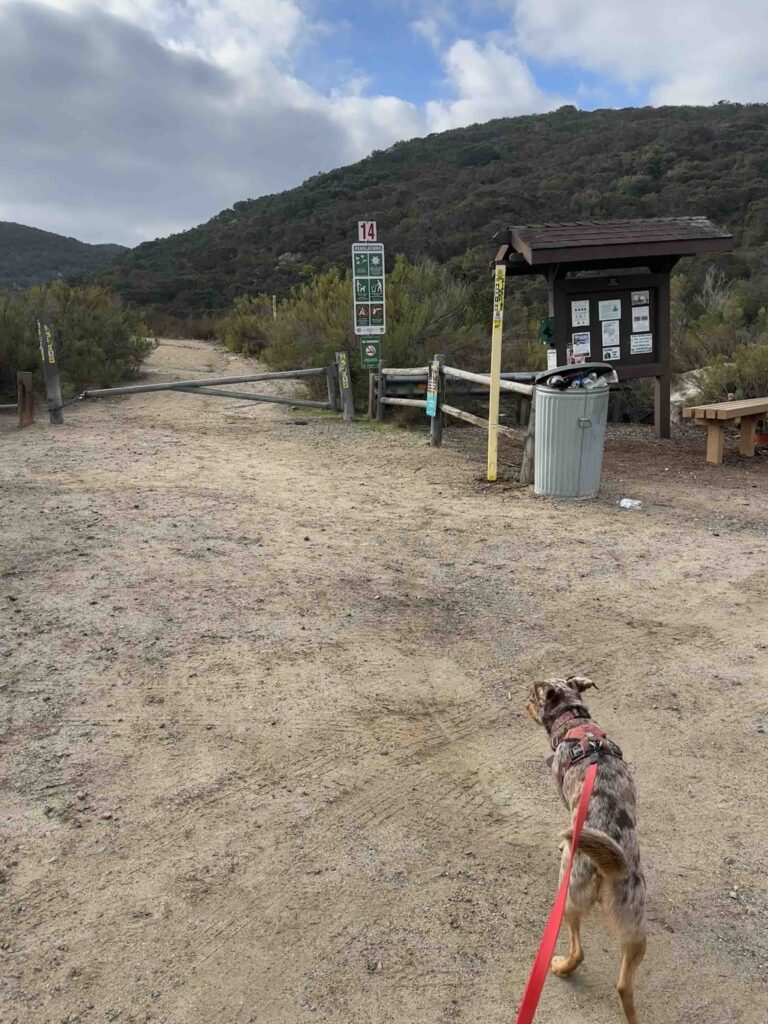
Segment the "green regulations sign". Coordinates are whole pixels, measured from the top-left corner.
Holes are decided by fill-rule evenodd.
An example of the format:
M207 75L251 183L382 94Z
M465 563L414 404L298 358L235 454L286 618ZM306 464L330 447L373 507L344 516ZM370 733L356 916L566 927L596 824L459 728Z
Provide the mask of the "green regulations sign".
M378 337L368 337L360 337L360 364L362 369L370 369L377 368L380 358L380 349L381 343Z
M386 330L385 301L385 276L384 247L382 243L372 242L359 242L352 245L354 318L354 330L356 335L365 336L379 336L384 334Z

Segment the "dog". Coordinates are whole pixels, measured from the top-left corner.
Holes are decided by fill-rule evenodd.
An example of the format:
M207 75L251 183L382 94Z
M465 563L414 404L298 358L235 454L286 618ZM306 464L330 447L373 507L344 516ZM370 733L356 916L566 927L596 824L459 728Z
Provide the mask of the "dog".
M546 729L553 752L550 762L559 792L574 821L588 765L593 758L598 760L597 775L572 870L565 912L569 935L568 956L554 956L550 970L561 978L570 975L584 959L580 933L582 919L596 902L601 904L620 943L622 958L617 987L627 1024L639 1024L634 1001L634 977L646 950L645 901L645 880L641 869L639 844L636 829L636 796L633 780L619 749L592 720L581 695L595 684L585 676L573 676L567 679L553 679L532 685L527 704L528 714ZM573 827L563 834L560 874L561 882L569 859Z

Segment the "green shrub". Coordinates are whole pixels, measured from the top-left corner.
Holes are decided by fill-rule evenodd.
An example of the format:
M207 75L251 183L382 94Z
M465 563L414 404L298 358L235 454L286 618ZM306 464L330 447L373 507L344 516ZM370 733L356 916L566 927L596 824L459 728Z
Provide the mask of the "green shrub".
M259 355L267 343L265 330L273 318L271 297L264 295L249 296L241 295L236 299L232 310L217 324L217 334L221 342L232 351L249 355Z
M18 370L37 371L39 386L42 378L36 323L38 318L44 318L54 326L54 333L63 391L70 393L88 386L109 386L119 380L135 376L153 343L144 336L145 328L138 313L123 308L118 300L99 286L74 287L58 282L50 286L41 285L22 291L0 292L0 389L6 394L15 391L15 377Z
M721 355L716 357L706 366L690 374L692 382L700 391L691 404L725 401L731 396L738 399L758 398L768 396L768 337L758 343L741 346L735 350L729 358Z
M387 280L387 332L382 342L382 355L387 365L400 367L423 365L437 352L444 352L452 364L471 370L488 371L490 362L490 327L493 287L490 275L484 287L455 277L449 269L428 258L411 264L404 256L396 256ZM349 353L356 396L361 402L367 392L367 375L359 367L359 343L353 332L351 275L332 268L295 287L289 297L279 304L276 321L272 319L271 302L267 296L240 297L220 326L220 338L228 347L249 353L260 352L269 366L277 370L327 365L341 349ZM546 356L545 348L535 341L535 324L541 311L511 307L506 321L503 358L504 370L542 369Z

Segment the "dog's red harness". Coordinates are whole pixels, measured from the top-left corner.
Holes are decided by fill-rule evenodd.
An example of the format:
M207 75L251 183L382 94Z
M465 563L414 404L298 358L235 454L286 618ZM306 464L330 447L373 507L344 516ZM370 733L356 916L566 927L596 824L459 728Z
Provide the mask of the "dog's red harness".
M551 731L553 737L552 746L554 751L564 742L569 744L569 759L563 770L565 771L588 756L589 763L593 763L603 756L623 757L621 749L606 736L605 732L592 722L570 729L561 739L557 739L557 731L561 723L571 719L589 717L585 708L576 707L569 710L557 718L553 724Z

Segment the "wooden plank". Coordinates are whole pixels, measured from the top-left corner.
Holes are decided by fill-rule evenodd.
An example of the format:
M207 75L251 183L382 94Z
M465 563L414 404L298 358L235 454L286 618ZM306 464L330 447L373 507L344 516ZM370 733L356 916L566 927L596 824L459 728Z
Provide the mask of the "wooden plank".
M488 421L456 407L441 402L440 410L445 414L487 430L488 426ZM505 426L498 426L498 432L506 436L515 437L517 433L512 429Z
M458 369L458 368L445 366L443 371L446 378L450 378L468 381L481 384L490 387L490 374L480 374ZM533 392L533 386L513 381L501 379L499 385L501 390L515 393L527 396L531 396Z
M739 448L739 452L742 456L753 457L755 453L755 444L756 426L759 416L742 416L741 421Z
M758 415L768 413L768 397L762 398L712 403L684 408L683 413L684 418L729 419L734 419L744 415Z
M724 450L725 428L719 421L709 421L708 426L706 462L718 465L723 461Z
M428 366L423 367L407 368L393 368L387 367L387 375L395 377L400 376L422 376L426 379L428 372Z
M384 397L380 400L383 405L402 406L406 406L422 408L426 408L426 400L418 399L413 399L390 397Z
M756 399L738 400L719 404L717 415L719 419L731 419L749 415L765 415L768 411L768 397Z

